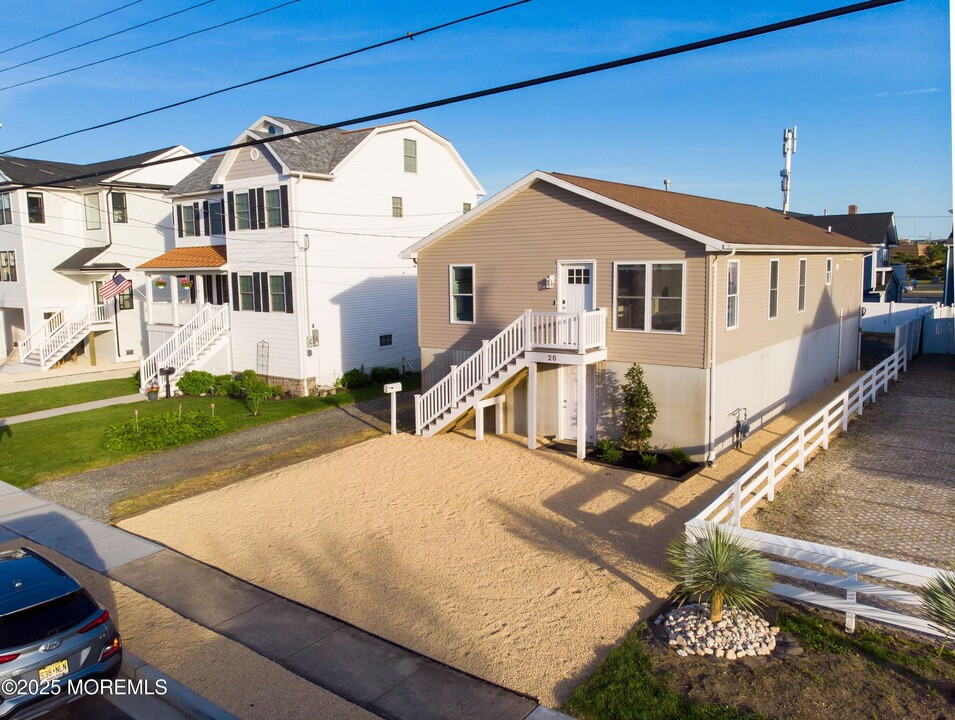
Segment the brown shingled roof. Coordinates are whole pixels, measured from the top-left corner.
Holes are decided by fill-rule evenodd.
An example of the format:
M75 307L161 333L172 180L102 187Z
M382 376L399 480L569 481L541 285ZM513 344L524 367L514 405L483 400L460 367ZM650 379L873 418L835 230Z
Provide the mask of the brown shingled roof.
M836 233L830 233L825 230L765 208L744 204L558 173L549 173L556 178L723 242L735 245L756 245L839 248L870 251L870 247L864 243Z
M219 246L183 247L174 249L159 256L139 266L140 269L157 269L218 268L224 266L227 261L226 248L223 244Z

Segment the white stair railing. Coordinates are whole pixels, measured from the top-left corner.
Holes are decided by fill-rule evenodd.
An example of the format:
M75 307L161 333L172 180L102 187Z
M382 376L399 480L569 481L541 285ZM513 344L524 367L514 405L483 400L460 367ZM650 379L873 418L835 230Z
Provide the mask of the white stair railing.
M141 389L159 378L159 369L167 367L176 367L176 375L181 374L185 366L216 340L228 327L228 306L205 305L190 322L180 328L154 352L141 361L140 374Z
M42 343L62 325L64 317L64 310L60 310L52 315L34 332L19 344L20 362L25 362L26 358L38 349Z

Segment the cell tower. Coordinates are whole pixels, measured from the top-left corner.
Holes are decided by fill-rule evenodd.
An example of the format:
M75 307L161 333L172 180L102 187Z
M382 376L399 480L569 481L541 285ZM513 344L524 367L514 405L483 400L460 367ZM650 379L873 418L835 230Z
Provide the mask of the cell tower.
M780 171L781 183L781 188L784 196L783 203L783 212L788 214L789 208L790 180L791 176L791 160L792 156L796 151L796 133L797 129L795 125L792 129L785 129L784 134L784 142L783 153L785 160L785 165L784 169Z

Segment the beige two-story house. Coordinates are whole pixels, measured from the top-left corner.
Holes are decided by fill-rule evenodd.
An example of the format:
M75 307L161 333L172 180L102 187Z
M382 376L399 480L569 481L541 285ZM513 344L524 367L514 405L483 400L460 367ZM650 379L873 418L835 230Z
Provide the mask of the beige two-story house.
M743 410L755 428L857 368L864 256L872 249L862 243L760 207L538 170L402 252L418 262L418 329L426 389L416 401L417 432L425 436L446 430L495 405L506 430L527 435L530 448L543 436L575 441L581 458L590 442L619 435L619 388L630 365L640 363L659 410L652 441L660 447L679 445L694 457L711 459L732 444L738 413Z

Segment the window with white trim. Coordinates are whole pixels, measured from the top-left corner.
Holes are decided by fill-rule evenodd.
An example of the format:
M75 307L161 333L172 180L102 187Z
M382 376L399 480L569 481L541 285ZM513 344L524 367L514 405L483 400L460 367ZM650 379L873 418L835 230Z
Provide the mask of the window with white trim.
M12 215L10 193L0 193L0 225L12 224Z
M769 320L778 317L779 273L779 260L771 258L769 272Z
M269 275L270 311L275 312L286 312L286 296L285 279L284 275Z
M804 312L806 305L807 262L807 259L802 257L799 261L798 286L797 303L797 312Z
M726 314L726 328L729 330L739 328L739 292L740 264L738 260L730 260L727 265L727 291Z
M100 198L99 193L88 193L83 195L83 200L86 230L97 230L101 229L100 207Z
M393 217L398 218L403 217L403 198L398 196L392 196L392 213Z
M471 211L472 207L472 203L465 202L462 206L462 213L465 214Z
M826 258L826 285L829 286L832 284L833 266L833 258Z
M669 332L682 333L684 326L684 264L680 262L664 262L630 263L615 263L614 302L614 330Z
M133 309L133 288L129 287L114 298L117 302L118 310L126 310ZM104 281L94 281L93 283L95 296L97 304L102 305L106 302L102 297L101 292Z
M209 205L210 223L210 230L212 235L224 235L225 229L223 205L223 201L210 201Z
M452 323L473 323L475 315L474 310L474 265L462 265L458 266L452 265L450 269L450 295L451 303L450 314Z
M269 189L264 192L265 201L266 226L269 228L277 228L282 227L282 216L281 197L279 189Z
M112 222L122 224L128 223L128 217L126 193L120 192L110 191L112 216Z
M17 282L17 273L15 251L0 251L0 282Z
M417 173L417 147L416 140L410 139L404 139L403 142L404 166L404 172Z
M37 224L41 224L45 223L45 214L43 194L38 192L34 193L28 192L27 197L28 219L29 223Z
M238 230L245 230L250 229L250 201L248 192L238 192L234 194L236 221L236 226Z
M181 204L182 234L185 236L197 236L194 209L192 204Z
M239 309L245 311L254 311L254 288L252 275L238 275L239 295Z

